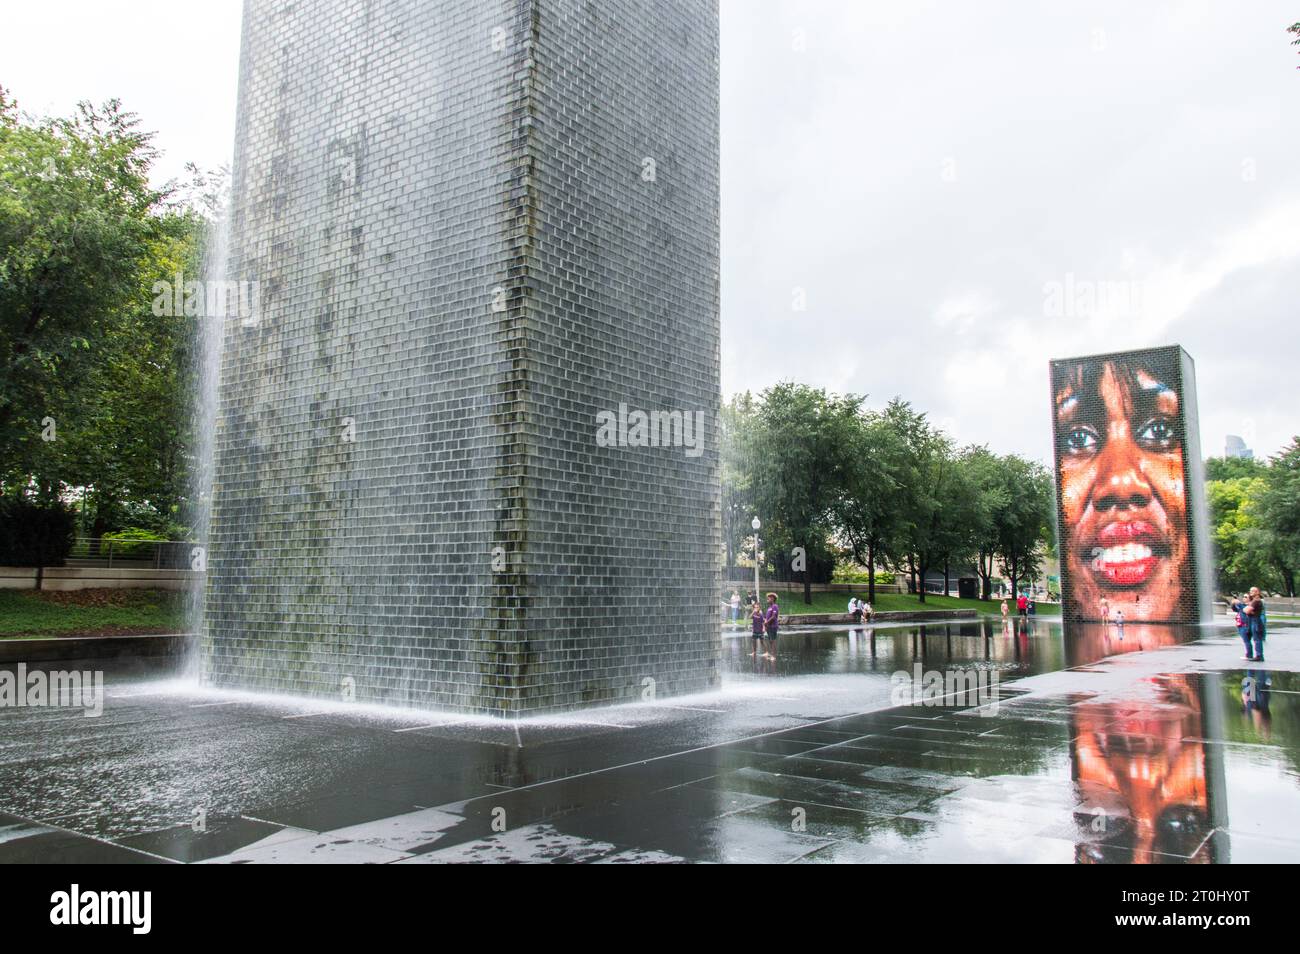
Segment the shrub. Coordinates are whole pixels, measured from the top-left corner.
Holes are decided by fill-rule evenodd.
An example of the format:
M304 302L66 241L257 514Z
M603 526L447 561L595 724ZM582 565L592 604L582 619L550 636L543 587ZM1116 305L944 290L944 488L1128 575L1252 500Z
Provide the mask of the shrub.
M835 569L832 582L841 583L864 584L868 583L868 573L866 569L855 565L847 564L840 564ZM877 584L892 584L896 581L893 572L884 570L877 570L875 574L875 580Z
M72 545L74 515L60 504L40 505L22 497L0 497L0 565L13 566L63 566Z
M152 558L154 554L154 543L166 541L167 538L151 530L139 527L132 527L121 531L111 532L103 534L103 541L112 541L112 551L114 558L129 559L139 559ZM107 554L107 546L101 546L101 555Z

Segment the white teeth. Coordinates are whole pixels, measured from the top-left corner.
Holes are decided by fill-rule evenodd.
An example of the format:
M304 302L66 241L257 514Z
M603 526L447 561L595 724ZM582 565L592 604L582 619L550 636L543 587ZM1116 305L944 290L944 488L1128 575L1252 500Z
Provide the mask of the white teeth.
M1127 564L1150 558L1153 554L1152 548L1143 544L1127 543L1122 545L1105 548L1100 554L1099 562L1106 564Z

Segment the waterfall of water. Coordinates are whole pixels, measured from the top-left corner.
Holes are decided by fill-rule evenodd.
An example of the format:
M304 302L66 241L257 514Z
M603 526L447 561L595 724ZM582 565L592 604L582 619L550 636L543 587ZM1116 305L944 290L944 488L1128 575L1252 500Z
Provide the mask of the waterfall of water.
M190 476L194 527L194 543L190 563L192 569L205 570L209 537L213 478L214 445L218 397L218 387L225 323L228 319L224 310L200 316L194 327L196 364L193 404L194 461ZM228 196L218 207L205 232L202 260L202 276L205 288L228 279L230 252L230 206ZM202 634L204 615L206 574L201 574L188 591L186 612L187 632ZM186 674L196 675L198 659L186 660Z

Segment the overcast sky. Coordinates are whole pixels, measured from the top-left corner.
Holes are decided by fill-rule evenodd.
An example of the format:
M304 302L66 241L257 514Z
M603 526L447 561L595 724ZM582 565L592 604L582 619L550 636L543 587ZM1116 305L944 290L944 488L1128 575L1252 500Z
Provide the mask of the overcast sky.
M1050 448L1046 365L1050 358L1167 343L1181 343L1196 358L1204 450L1221 455L1225 433L1243 434L1259 455L1275 453L1300 427L1300 121L1300 60L1284 28L1300 16L1296 2L1058 3L722 0L723 387L726 394L792 379L867 394L873 406L902 394L959 439L1048 459ZM180 174L186 160L211 168L229 161L236 97L239 1L8 0L0 40L0 81L28 111L67 113L78 99L119 97L158 133L160 179Z

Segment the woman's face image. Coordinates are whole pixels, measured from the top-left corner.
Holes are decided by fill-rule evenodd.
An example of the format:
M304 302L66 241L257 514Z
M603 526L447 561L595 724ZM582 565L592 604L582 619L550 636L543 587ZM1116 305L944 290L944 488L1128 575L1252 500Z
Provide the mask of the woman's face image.
M1104 599L1131 620L1175 621L1195 611L1184 598L1193 595L1184 474L1184 451L1179 398L1170 374L1138 362L1117 359L1083 363L1057 379L1055 402L1058 473L1062 522L1062 563L1070 581L1067 614L1086 615Z
M1073 775L1082 797L1077 816L1084 824L1077 860L1124 860L1131 863L1152 863L1171 855L1211 861L1208 834L1212 828L1204 743L1194 741L1205 733L1200 694L1185 674L1149 680L1157 699L1150 702L1084 703L1072 709L1073 745ZM1109 820L1099 838L1092 824L1097 808L1104 805ZM1100 846L1108 850L1094 853Z

